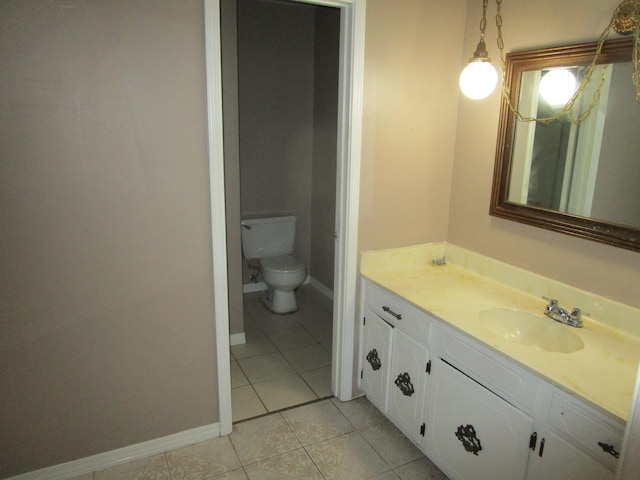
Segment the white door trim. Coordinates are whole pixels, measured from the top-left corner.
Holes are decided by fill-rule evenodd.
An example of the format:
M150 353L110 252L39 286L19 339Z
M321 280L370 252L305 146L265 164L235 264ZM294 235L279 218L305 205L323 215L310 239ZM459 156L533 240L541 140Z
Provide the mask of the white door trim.
M334 288L334 319L332 373L332 392L342 401L351 400L353 391L357 268L358 211L361 149L366 0L294 0L300 2L341 8L337 173L335 275ZM215 315L215 330L217 350L220 428L222 436L232 431L232 424L227 283L224 171L222 108L220 20L220 0L204 0L205 12L206 67L212 238Z
M215 331L217 354L218 392L220 434L225 435L230 434L232 430L229 323L226 228L224 168L222 94L220 16L219 0L204 0L205 41L208 135L208 151L210 190L213 267Z

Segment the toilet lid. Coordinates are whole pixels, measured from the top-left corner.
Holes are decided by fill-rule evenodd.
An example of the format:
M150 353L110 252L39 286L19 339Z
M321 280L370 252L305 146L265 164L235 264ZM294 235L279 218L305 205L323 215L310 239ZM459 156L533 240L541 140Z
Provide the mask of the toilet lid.
M281 255L279 256L269 257L261 259L261 264L263 268L274 272L289 273L297 272L305 268L304 262L290 255Z

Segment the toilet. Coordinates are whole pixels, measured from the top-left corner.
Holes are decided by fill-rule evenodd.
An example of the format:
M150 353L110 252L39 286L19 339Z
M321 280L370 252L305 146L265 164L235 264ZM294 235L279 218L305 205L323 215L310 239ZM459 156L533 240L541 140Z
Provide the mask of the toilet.
M293 256L295 241L296 216L286 216L258 217L245 218L241 222L241 235L243 256L248 260L259 260L261 268L263 281L267 286L267 295L263 299L266 306L273 312L279 314L291 313L298 309L295 293L295 289L303 283L306 278L306 267L303 261Z

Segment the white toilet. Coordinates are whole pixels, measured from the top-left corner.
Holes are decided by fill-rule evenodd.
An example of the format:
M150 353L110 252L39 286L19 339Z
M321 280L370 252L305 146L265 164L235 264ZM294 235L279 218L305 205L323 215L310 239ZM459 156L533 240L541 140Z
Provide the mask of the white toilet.
M243 256L248 260L259 260L261 265L262 277L268 288L267 295L264 301L268 308L275 313L282 314L294 312L298 309L295 293L295 289L303 283L306 277L306 268L304 262L292 255L295 243L295 234L296 216L278 216L274 217L246 218L241 221L241 232Z

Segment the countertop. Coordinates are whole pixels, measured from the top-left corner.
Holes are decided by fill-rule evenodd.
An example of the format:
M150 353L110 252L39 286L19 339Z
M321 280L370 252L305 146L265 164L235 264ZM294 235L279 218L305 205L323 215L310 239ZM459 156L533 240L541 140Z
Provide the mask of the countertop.
M583 316L584 328L565 326L584 341L584 349L571 353L560 353L543 351L529 345L515 343L489 330L479 318L480 311L496 308L512 308L542 314L546 301L539 297L524 292L465 268L451 263L443 265L401 263L395 268L387 262L383 269L374 263L362 263L360 272L363 276L402 298L428 314L441 320L515 362L544 380L589 403L620 422L626 422L633 394L640 356L640 338Z

